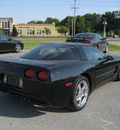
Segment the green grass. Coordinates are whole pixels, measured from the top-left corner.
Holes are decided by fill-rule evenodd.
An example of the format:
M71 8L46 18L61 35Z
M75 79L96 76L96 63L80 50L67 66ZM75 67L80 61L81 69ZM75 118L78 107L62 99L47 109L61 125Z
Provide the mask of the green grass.
M36 46L37 46L41 44L46 43L44 41L40 42L42 41L25 41L27 40L23 41L24 45L24 50L29 50L35 47Z
M35 47L36 46L37 46L44 43L55 42L63 42L66 40L62 39L57 40L51 39L53 40L41 40L43 41L39 40L22 40L24 44L24 50L29 50ZM112 44L109 44L109 51L120 51L120 46Z
M34 40L34 41L29 40L25 40L25 42L23 39L24 46L24 50L29 50L41 44L45 43L58 42L56 41L40 41L36 40L38 41ZM57 41L60 42L65 42L63 41Z
M120 51L120 46L119 45L109 44L109 51Z

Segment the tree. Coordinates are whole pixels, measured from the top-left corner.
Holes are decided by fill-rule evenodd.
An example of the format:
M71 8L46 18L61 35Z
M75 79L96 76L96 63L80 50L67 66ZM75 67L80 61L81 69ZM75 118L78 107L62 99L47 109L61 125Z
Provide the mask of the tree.
M34 20L30 21L29 20L28 24L36 24L36 21Z
M48 35L50 33L50 29L45 27L44 29L46 34Z
M107 26L106 30L107 32L115 29L114 21L115 17L115 16L114 12L106 12L106 13L102 15L101 21L102 29L103 27L103 22L105 17L107 22Z
M120 29L118 29L114 30L114 31L116 35L120 35Z
M83 16L78 15L76 18L76 33L79 33L86 32L86 29L85 20Z
M66 35L67 31L68 33L68 28L65 26L59 26L57 30L59 33Z
M48 17L45 22L45 24L52 24L52 22L55 22L55 26L59 26L60 24L59 20L56 18L54 18Z
M34 21L36 20L31 20L33 21L29 21L28 24L43 24L45 22L41 20Z
M36 24L43 24L44 22L45 21L40 21L42 20L38 21L37 19Z
M65 19L61 20L60 25L61 26L66 26L67 27L70 34L72 34L72 19L74 19L74 17L72 16L67 16Z
M17 30L15 26L16 25L13 25L13 29L12 36L16 37L18 34Z
M86 32L99 32L100 24L101 19L101 15L99 14L95 14L97 13L89 14L90 13L84 15L84 16L86 28Z

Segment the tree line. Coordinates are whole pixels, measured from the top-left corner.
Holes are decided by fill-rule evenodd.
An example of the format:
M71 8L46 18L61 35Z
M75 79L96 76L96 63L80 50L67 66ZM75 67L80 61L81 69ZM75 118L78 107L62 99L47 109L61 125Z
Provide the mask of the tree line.
M113 31L115 35L120 35L120 11L113 11L111 12L105 12L105 14L97 14L95 13L91 14L89 13L81 16L81 15L76 16L76 32L74 33L91 32L100 33L101 35L103 34L103 30L104 26L103 23L105 18L107 23L106 30L107 34L108 32ZM45 21L38 20L38 21L33 20L28 22L28 24L52 24L50 23L55 22L56 27L58 27L58 32L66 34L68 31L70 36L72 33L72 24L74 20L73 21L74 17L72 16L67 16L67 17L60 21L58 20L60 19L48 17Z

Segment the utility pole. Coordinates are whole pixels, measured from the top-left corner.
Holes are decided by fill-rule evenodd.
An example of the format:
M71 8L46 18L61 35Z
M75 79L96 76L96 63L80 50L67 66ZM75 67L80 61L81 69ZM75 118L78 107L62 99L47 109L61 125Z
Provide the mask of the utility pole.
M75 31L76 19L76 9L78 9L78 7L76 7L76 1L78 0L75 0L74 3L74 7L71 8L74 9L74 34L75 36Z
M70 31L69 26L71 21L70 20L69 16L67 21L68 23L68 37L70 33Z
M103 21L104 28L103 33L105 38L106 36L106 24L107 26L106 18L104 18L104 23Z
M72 19L72 37L73 35L73 17Z

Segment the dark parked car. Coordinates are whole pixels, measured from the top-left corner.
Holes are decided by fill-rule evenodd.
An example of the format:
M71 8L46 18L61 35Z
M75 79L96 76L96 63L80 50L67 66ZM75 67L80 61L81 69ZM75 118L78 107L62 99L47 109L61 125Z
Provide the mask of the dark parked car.
M9 52L14 51L18 53L22 51L21 50L24 48L24 45L22 41L12 39L12 38L6 35L0 33L0 52Z
M12 96L17 94L22 96L22 99L28 100L29 99L42 100L48 102L51 106L58 107L62 107L66 106L75 111L81 110L87 102L89 94L96 88L110 81L116 80L120 80L120 57L107 56L99 50L91 45L75 43L49 43L43 44L38 46L26 53L20 57L16 57L0 58L0 91L9 92Z
M108 41L107 43L106 38L103 38L100 34L94 33L80 33L76 34L76 35L72 37L68 37L66 41L67 42L73 42L84 43L92 45L100 50L105 53L109 52L108 51Z

